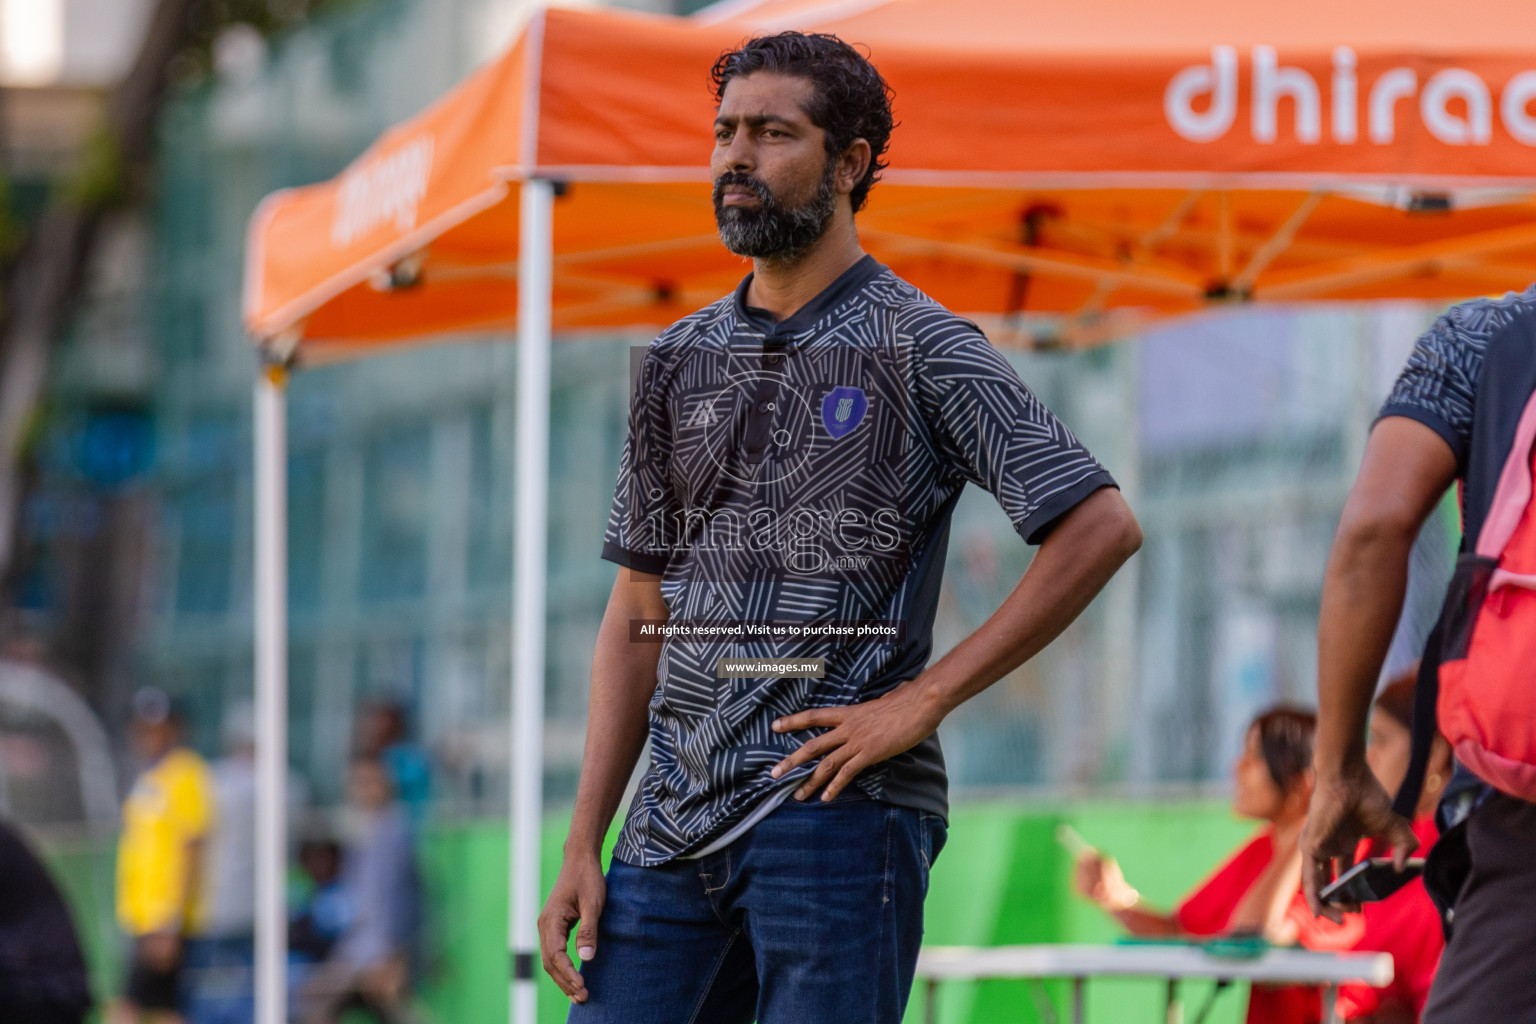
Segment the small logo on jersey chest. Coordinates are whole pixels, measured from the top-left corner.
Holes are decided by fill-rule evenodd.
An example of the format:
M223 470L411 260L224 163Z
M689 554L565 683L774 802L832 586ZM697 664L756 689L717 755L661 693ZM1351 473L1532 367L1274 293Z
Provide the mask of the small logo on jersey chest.
M856 387L840 386L832 389L825 397L822 404L822 418L828 433L834 440L841 439L857 427L864 417L868 406L867 399L862 389Z

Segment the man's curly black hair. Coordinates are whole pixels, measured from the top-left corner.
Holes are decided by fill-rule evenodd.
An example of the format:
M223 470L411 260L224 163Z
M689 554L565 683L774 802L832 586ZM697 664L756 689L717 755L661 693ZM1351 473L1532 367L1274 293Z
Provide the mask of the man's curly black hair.
M815 89L806 113L814 124L824 130L829 157L843 153L856 139L864 138L871 147L871 162L863 178L849 194L855 213L864 206L869 191L888 164L884 159L894 125L891 107L892 90L869 60L860 52L834 35L787 32L751 39L738 49L722 54L710 71L718 105L730 80L761 71L809 79Z

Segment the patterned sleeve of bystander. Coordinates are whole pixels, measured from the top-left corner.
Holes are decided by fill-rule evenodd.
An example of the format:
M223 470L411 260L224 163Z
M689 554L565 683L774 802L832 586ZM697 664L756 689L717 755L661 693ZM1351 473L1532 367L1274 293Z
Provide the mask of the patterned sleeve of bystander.
M1509 303L1477 300L1452 307L1419 337L1402 372L1398 376L1378 417L1400 416L1412 419L1432 429L1452 448L1459 468L1464 468L1472 429L1475 392L1489 337L1513 317Z

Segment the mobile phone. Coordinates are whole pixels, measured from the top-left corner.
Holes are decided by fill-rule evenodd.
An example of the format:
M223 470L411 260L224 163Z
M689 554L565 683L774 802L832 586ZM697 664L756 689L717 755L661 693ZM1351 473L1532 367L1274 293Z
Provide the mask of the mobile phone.
M1322 902L1348 904L1379 901L1387 898L1423 874L1423 858L1409 858L1403 871L1399 872L1390 858L1369 858L1354 865L1321 890L1319 895Z

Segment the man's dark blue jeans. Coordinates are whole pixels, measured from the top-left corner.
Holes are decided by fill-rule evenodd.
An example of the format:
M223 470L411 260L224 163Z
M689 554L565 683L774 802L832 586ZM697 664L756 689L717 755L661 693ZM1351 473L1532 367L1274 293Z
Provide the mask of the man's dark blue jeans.
M922 934L923 904L931 864L946 841L946 828L939 815L861 798L846 792L830 803L788 800L728 847L696 860L674 860L656 867L638 867L614 860L607 875L607 904L600 919L596 956L581 967L590 998L570 1011L571 1024L898 1024L909 995Z

